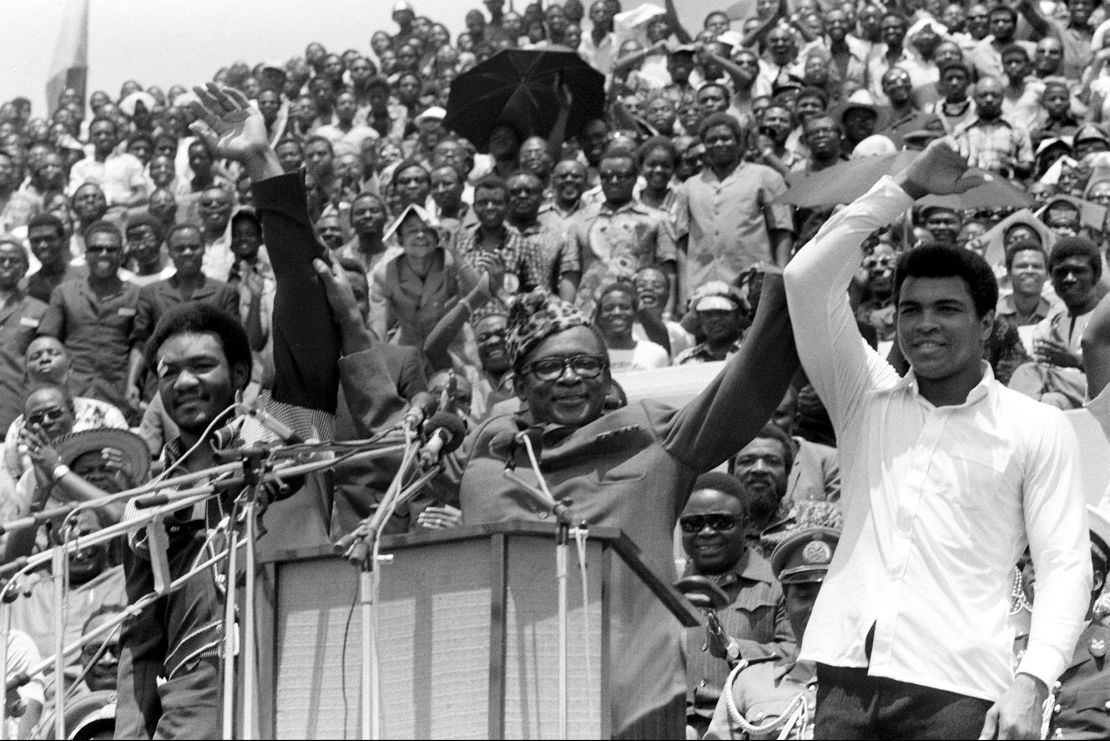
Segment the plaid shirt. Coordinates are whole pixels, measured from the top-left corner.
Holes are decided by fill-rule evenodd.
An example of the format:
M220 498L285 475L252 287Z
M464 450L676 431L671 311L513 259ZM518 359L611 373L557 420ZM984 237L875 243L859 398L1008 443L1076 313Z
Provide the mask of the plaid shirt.
M463 226L459 231L455 251L459 258L478 271L484 270L486 265L480 252L493 252L498 259L498 267L504 271L504 292L508 294L526 293L539 286L547 286L545 267L546 263L539 244L534 240L525 239L521 233L510 225L505 224L500 245L493 250L487 250L479 246L479 237L480 225Z
M542 286L558 295L559 282L563 275L570 273L581 273L581 257L579 251L565 239L565 232L538 222L517 231L521 238L526 244L526 252L540 257L543 280Z
M970 165L988 171L1000 173L1008 177L1013 174L1013 165L1032 166L1034 157L1030 137L1027 130L1018 130L1002 117L990 122L978 117L956 133L956 140L961 154L967 157Z

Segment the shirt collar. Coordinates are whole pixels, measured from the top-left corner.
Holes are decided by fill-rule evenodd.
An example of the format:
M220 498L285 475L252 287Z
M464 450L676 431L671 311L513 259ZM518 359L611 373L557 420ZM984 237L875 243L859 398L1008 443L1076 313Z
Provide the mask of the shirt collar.
M946 405L945 409L958 409L971 406L986 398L994 388L996 381L990 364L985 361L979 361L983 372L982 378L970 392L964 403L957 405ZM914 396L925 400L920 395L919 387L912 367L894 388L907 391Z

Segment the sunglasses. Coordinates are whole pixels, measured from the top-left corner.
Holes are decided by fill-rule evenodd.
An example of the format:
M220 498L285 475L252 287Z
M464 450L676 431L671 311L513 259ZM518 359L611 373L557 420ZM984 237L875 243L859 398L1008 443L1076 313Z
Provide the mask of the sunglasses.
M722 514L710 514L706 515L692 515L680 518L679 523L683 532L689 534L695 534L700 532L707 526L716 531L723 531L733 529L739 524L739 520L735 516Z
M46 409L38 411L27 416L26 423L34 425L41 425L48 422L52 422L60 420L65 416L66 410L62 408L55 408L53 409Z

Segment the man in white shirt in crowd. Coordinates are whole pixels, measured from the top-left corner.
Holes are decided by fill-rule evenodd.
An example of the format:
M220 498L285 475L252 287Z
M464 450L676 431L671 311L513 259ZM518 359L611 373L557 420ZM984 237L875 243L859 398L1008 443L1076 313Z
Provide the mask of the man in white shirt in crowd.
M992 328L998 288L988 263L969 250L938 246L917 247L900 258L895 285L897 339L912 369L903 379L861 340L845 290L860 261L859 246L872 231L894 221L922 195L958 193L982 182L947 139L934 142L907 170L881 180L870 192L833 217L785 269L789 309L803 367L826 406L836 431L842 465L843 537L804 640L800 659L818 662L819 685L815 734L821 738L900 737L925 738L1032 738L1039 733L1042 704L1070 658L1081 628L1092 582L1085 504L1078 467L1078 442L1061 412L1002 387L980 355ZM1007 627L1009 574L1027 543L1039 572L1029 647L1015 671L1012 664L1012 630Z
M98 184L103 191L109 206L136 206L147 202L147 183L142 162L136 156L126 153L114 153L115 148L119 142L116 121L107 117L96 117L89 125L89 138L92 149L92 157L78 161L71 169L68 192L73 196L81 186L88 182Z

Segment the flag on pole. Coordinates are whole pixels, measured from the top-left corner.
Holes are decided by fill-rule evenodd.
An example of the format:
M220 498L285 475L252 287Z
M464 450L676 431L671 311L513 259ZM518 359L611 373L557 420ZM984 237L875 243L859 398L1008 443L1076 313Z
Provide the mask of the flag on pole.
M69 88L75 89L83 101L85 99L88 64L88 34L89 0L66 0L61 28L55 50L46 89L46 105L51 114L56 110L59 97L64 89Z

